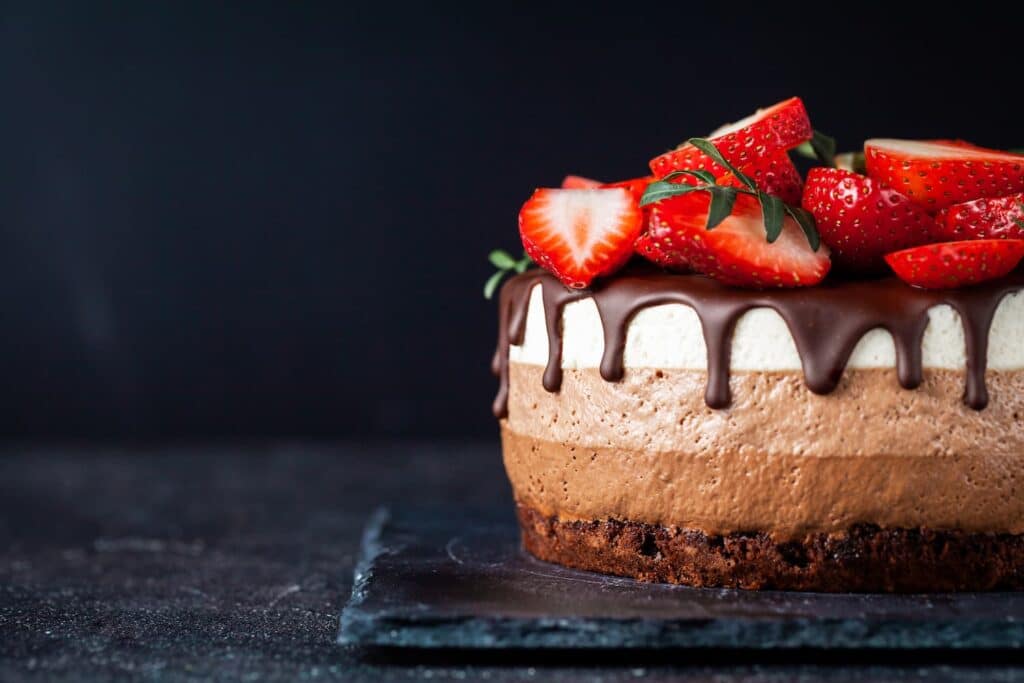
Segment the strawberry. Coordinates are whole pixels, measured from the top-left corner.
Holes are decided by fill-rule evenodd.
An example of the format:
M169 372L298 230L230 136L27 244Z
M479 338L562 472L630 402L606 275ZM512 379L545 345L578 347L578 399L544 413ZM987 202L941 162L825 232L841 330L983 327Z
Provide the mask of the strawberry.
M648 232L643 232L637 239L634 246L635 252L647 260L669 270L685 272L690 270L688 261L680 251L664 246Z
M781 234L774 243L768 243L760 204L756 198L747 194L737 194L732 213L712 230L706 229L711 195L703 191L695 191L663 200L652 206L648 234L663 253L676 252L694 269L730 285L756 288L809 286L819 283L829 271L830 263L827 246L812 250L798 224L788 215L784 216Z
M1014 269L1024 256L1024 239L985 239L931 244L895 252L885 256L886 261L901 280L915 287L931 289L945 289L974 284L1004 276Z
M832 250L832 257L837 266L845 270L869 273L884 269L883 257L886 253L934 241L935 225L933 220L926 212L899 193L871 178L838 168L816 167L809 170L801 205L814 216L821 238Z
M924 141L881 139L865 141L865 158L868 175L877 179L904 194L912 201L932 211L952 205L985 197L995 197L1024 192L1024 156L975 146L961 141Z
M601 184L601 188L609 188L622 187L628 189L638 202L649 184L656 179L651 176L647 176L609 183Z
M623 266L633 254L633 245L642 227L642 213L636 200L629 189L620 187L604 189L538 189L524 205L519 214L520 235L527 254L539 265L554 274L569 288L586 288L596 277L611 274Z
M575 175L568 175L562 180L561 188L566 189L596 189L601 187L602 185L601 181L599 181L584 177Z
M561 185L562 189L591 189L625 187L635 196L638 202L649 183L654 181L655 177L647 176L609 183L604 183L600 181L584 177L573 175L568 175L563 180Z
M743 173L754 180L759 189L769 194L777 196L790 205L800 205L803 183L800 174L787 153L783 152L778 153L756 160L752 163L739 169ZM736 187L743 187L742 183L730 173L726 172L718 181L720 185Z
M802 101L798 98L791 98L754 114L738 122L718 129L709 138L727 161L740 168L777 153L785 151L811 139L813 131ZM676 170L710 170L717 178L727 171L689 143L659 156L649 163L655 176L661 178Z
M996 198L984 198L954 205L939 211L936 215L938 234L943 240L955 240L1001 238L1020 239L1024 238L1024 193Z

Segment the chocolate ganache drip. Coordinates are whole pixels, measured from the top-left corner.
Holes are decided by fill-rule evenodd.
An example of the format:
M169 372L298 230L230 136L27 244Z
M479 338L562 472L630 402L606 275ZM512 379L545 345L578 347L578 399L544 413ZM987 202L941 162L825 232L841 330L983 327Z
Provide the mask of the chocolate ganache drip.
M542 286L549 354L542 385L549 393L559 391L562 380L562 313L567 303L588 297L594 298L603 327L604 349L599 372L606 381L620 381L624 374L624 353L628 323L643 308L674 302L693 307L701 323L707 349L707 385L704 398L709 407L719 409L730 405L729 375L732 333L739 318L750 309L766 307L775 310L786 322L799 353L807 387L816 394L827 394L837 387L850 355L863 334L878 327L889 331L895 343L898 381L906 389L916 388L922 381L922 339L928 323L928 309L945 303L957 311L962 321L966 344L966 383L964 401L973 409L982 410L988 401L985 379L989 329L996 309L1005 295L1024 289L1024 270L974 287L951 290L924 290L910 287L895 278L860 281L838 281L808 288L755 291L727 287L703 276L670 274L644 265L632 265L612 278L596 284L591 290L569 290L546 271L534 270L515 276L505 284L500 294L498 343L491 367L501 382L493 407L496 418L507 416L509 373L509 346L523 343L530 295L535 285Z

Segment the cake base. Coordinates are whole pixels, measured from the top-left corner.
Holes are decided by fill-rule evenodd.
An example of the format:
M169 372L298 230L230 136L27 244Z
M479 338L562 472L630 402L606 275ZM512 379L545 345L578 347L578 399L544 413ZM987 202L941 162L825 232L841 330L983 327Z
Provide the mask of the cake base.
M539 559L579 569L636 578L642 581L682 584L691 586L836 592L928 592L1024 590L1024 535L971 533L922 529L884 529L871 525L858 525L841 534L817 534L800 541L777 543L767 534L755 532L710 536L698 530L679 529L630 521L563 521L523 505L516 506L525 549Z

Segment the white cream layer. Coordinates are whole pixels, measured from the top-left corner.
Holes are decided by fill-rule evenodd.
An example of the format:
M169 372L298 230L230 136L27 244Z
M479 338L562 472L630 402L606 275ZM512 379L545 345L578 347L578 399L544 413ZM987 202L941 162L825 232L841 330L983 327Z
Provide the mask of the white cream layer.
M626 367L707 369L705 342L699 320L693 308L680 304L665 304L638 311L628 327L624 361ZM751 371L801 370L800 358L785 321L773 309L757 308L746 313L739 319L734 333L731 360L731 369ZM589 297L566 305L563 318L563 367L568 369L599 368L603 348L603 331L596 304ZM1024 368L1024 294L1017 293L1006 296L997 309L990 332L988 362L989 370L1016 370ZM929 323L923 339L923 365L927 368L964 369L966 362L965 339L959 315L950 306L940 305L929 310ZM541 366L547 364L548 346L540 284L531 291L524 343L510 348L510 361ZM847 365L854 368L886 368L896 366L895 347L891 336L886 330L874 329L864 335L855 348Z

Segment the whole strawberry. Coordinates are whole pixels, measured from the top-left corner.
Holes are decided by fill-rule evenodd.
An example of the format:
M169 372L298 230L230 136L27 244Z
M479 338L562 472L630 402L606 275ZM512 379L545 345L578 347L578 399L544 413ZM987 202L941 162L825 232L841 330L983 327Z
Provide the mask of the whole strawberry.
M837 267L848 272L870 274L885 269L883 257L887 253L934 241L935 221L922 209L894 190L866 176L836 168L817 167L810 170L805 183L802 206L814 216L821 238L832 249L832 258Z
M940 237L945 240L953 240L1003 238L1018 239L1024 238L1024 192L1012 195L995 198L984 198L951 206L938 212L935 216Z

